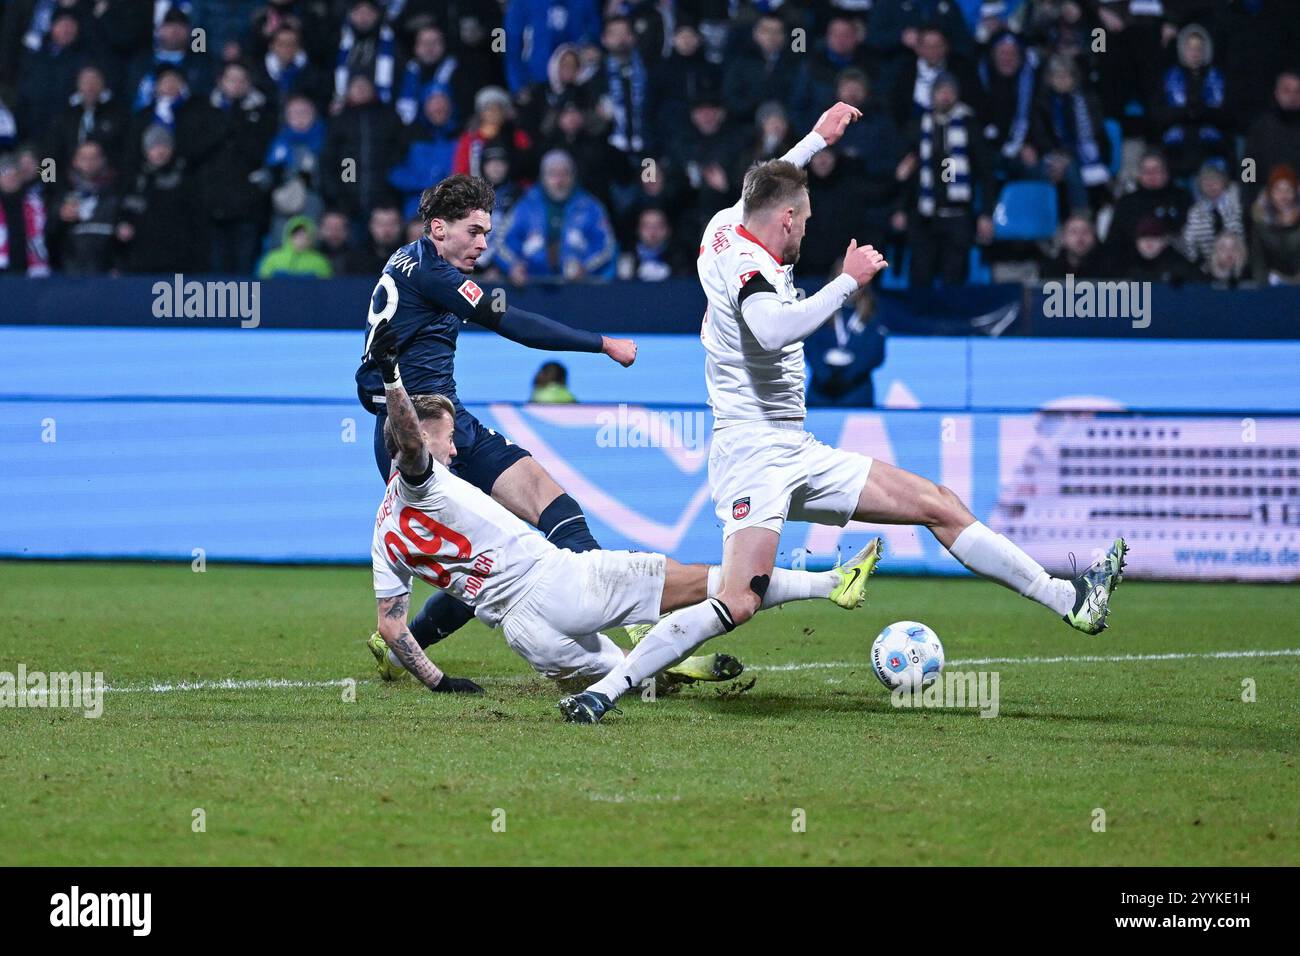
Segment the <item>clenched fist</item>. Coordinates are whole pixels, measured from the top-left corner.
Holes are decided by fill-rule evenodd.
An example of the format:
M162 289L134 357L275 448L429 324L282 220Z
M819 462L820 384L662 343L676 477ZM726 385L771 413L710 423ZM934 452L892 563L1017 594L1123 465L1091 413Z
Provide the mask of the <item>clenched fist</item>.
M603 352L624 367L632 366L637 354L637 347L635 341L630 339L612 338L608 336L603 336Z
M865 286L879 272L889 265L882 254L869 245L858 247L856 240L852 240L844 256L842 272L853 278L859 287Z

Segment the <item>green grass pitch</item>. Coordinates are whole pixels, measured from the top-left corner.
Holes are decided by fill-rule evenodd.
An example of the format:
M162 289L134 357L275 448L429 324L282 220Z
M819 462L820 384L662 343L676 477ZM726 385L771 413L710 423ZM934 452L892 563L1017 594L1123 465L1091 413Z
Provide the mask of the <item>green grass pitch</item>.
M478 623L433 650L440 666L486 685L486 698L452 698L376 682L362 642L374 623L368 569L173 565L0 562L0 670L102 671L109 686L99 720L60 709L0 708L0 838L10 864L1157 864L1284 864L1300 862L1300 656L1300 604L1294 587L1126 583L1113 601L1113 627L1097 639L1077 634L1035 605L984 581L886 578L874 579L865 609L847 613L822 602L770 611L716 645L742 657L758 683L739 695L701 685L651 703L632 699L598 728L563 725L554 706L558 693ZM871 637L898 618L924 620L943 637L951 668L999 672L1000 716L982 719L975 710L897 710L866 664ZM1090 656L1173 655L1157 661L1078 660ZM150 683L201 682L200 689L149 690ZM1289 651L1291 655L1213 657L1214 652ZM356 678L356 702L344 701L346 678ZM194 810L202 809L206 832L194 832ZM961 665L981 658L1015 658L1013 662ZM290 686L246 686L271 677ZM1258 699L1242 701L1247 678Z

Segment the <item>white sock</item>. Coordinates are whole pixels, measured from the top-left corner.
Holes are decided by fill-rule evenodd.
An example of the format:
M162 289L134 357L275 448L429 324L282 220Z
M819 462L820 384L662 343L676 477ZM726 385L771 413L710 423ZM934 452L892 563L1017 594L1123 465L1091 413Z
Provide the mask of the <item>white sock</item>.
M387 658L390 664L400 669L405 669L403 664L401 662L394 654L391 648L386 650Z
M1074 585L1068 580L1053 577L1033 558L1004 536L997 534L977 520L961 532L949 550L951 554L972 572L1001 584L1053 610L1059 615L1065 615L1073 608L1075 597Z
M767 609L790 601L828 597L840 579L834 571L811 572L774 568L771 573L769 585L760 605L760 609ZM708 597L715 597L722 590L722 570L720 566L710 566L708 573Z
M719 600L711 599L674 612L659 621L624 658L622 662L587 690L600 693L613 701L624 693L688 656L699 645L733 627L730 612Z

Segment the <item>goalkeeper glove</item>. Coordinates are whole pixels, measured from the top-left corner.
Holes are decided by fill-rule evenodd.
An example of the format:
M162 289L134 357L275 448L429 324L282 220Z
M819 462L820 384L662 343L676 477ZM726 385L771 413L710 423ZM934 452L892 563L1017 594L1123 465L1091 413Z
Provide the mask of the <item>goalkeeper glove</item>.
M444 673L443 677L435 687L430 689L435 693L450 693L481 694L485 693L483 688L468 678L456 678Z
M390 324L388 319L383 319L373 327L367 349L367 357L375 363L380 372L386 387L400 386L401 382L397 364L399 346L397 332Z

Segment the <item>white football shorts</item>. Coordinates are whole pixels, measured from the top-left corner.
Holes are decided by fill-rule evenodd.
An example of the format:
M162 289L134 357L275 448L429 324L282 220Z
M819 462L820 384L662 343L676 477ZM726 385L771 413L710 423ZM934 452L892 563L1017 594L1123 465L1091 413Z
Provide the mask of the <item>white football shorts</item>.
M746 527L765 527L780 534L787 519L842 527L851 519L874 460L861 454L828 446L804 430L802 421L771 420L733 424L714 430L709 462L709 480L717 516L723 523L723 539Z
M600 631L628 624L651 623L659 620L666 570L666 556L657 553L597 550L579 553L559 549L542 559L544 565L531 589L502 617L501 626L508 645L544 676L558 680L579 676L601 678L622 660L624 652Z

